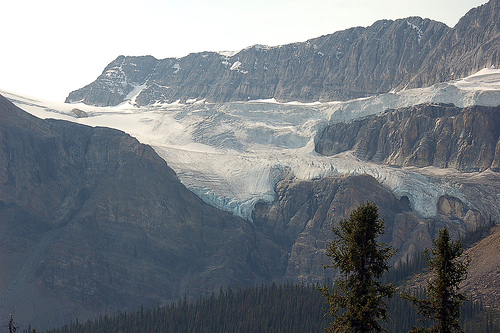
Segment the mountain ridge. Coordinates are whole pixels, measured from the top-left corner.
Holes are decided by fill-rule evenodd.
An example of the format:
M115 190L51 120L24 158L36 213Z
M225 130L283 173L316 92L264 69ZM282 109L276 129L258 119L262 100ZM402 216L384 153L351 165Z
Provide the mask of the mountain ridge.
M470 11L452 29L442 23L417 17L394 20L380 20L368 27L355 27L302 42L273 47L253 46L242 50L231 56L210 52L193 53L181 58L169 58L158 60L151 56L137 57L120 56L108 65L96 81L69 94L65 102L81 102L93 105L116 105L132 98L132 102L142 106L150 104L203 99L209 102L224 102L274 98L280 102L297 101L304 102L342 100L371 96L408 87L422 87L472 74L482 68L500 67L500 58L497 51L500 34L494 13L500 14L498 0L491 1ZM451 44L456 50L448 55ZM477 22L471 29L470 22ZM469 34L460 34L466 30Z
M408 88L419 87L426 84L429 80L436 82L442 82L461 77L467 76L482 69L492 66L499 68L500 54L500 23L498 19L498 14L500 11L500 1L490 1L480 6L472 9L462 17L452 30L447 31L445 37L441 40L439 45L434 49L423 66L419 70L416 76L411 79L407 86ZM478 62L478 59L483 59L483 62Z

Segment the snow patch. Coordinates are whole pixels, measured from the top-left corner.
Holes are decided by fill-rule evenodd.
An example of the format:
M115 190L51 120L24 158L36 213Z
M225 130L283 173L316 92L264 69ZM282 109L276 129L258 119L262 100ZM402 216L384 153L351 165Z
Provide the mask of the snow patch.
M145 89L147 88L147 85L145 84L141 85L135 85L133 89L124 99L125 102L123 103L128 103L134 105L135 105L137 96Z
M240 61L235 61L237 62L234 62L230 68L231 71L235 71L239 70L242 64Z
M172 67L174 70L175 68L174 74L176 74L180 71L178 70L181 70L181 67L179 63L175 63Z
M408 21L405 22L417 33L417 40L420 45L421 40L423 36L423 32L420 27Z
M236 71L243 74L247 74L248 72L248 71L243 69L242 67L242 63L239 61L235 61L230 68L231 71Z
M484 69L468 77L455 81L440 83L424 88L411 89L397 92L392 92L376 96L364 98L338 103L331 103L331 107L326 111L330 116L330 123L343 122L348 122L360 117L381 113L388 109L393 109L412 106L424 103L451 103L458 107L466 107L474 105L492 106L493 107L500 105L500 69Z

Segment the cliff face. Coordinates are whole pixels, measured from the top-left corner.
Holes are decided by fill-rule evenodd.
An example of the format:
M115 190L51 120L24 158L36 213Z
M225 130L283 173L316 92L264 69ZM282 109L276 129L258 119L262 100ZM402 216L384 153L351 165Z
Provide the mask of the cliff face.
M0 318L7 318L8 312L15 307L17 322L36 324L37 328L57 326L77 317L82 319L112 312L135 308L140 305L151 306L184 297L200 297L227 285L249 285L270 281L285 270L281 250L246 221L206 205L179 182L175 174L153 150L120 131L102 128L93 128L60 121L42 120L30 116L0 97L0 244L2 271L0 275Z
M419 87L432 85L433 83L449 81L455 79L468 76L484 68L488 68L492 66L499 68L500 54L500 20L498 19L500 10L500 1L494 0L472 9L463 17L459 21L454 28L446 31L438 45L429 53L415 77L411 78L409 83L404 83L399 87Z
M405 262L425 249L432 247L432 241L440 228L447 227L455 238L462 236L468 231L474 231L478 227L484 225L485 219L480 211L457 198L449 196L440 197L438 203L438 215L431 218L423 218L412 210L407 197L397 198L371 176L360 175L337 178L328 178L312 181L299 181L291 179L280 181L277 185L277 200L271 204L260 203L256 206L253 216L254 222L258 229L267 234L270 238L289 252L287 267L283 279L290 281L319 282L332 275L332 271L325 271L321 266L327 262L324 252L327 243L331 242L333 235L331 228L342 219L348 218L350 213L361 204L370 201L378 205L380 218L385 218L386 232L380 240L397 248L398 252L392 259L392 263Z
M398 200L387 190L382 187L373 177L365 175L339 178L327 178L310 182L287 179L279 182L276 189L278 199L272 204L260 204L256 206L253 217L254 223L274 240L290 251L287 269L283 278L286 280L312 282L319 282L333 273L327 272L322 268L322 264L326 263L326 257L324 253L327 243L331 241L333 235L331 231L332 226L337 224L341 219L348 218L350 212L360 204L369 201L375 202L379 207L381 216L385 217L389 222L384 241L390 241L396 215L410 209L406 202Z
M158 60L150 56L140 57L128 57L120 56L108 65L101 75L92 83L69 94L67 102L81 102L94 105L116 105L137 95L133 102L141 105L198 99L205 99L210 102L222 102L274 98L279 101L321 101L344 100L374 95L408 87L421 87L469 75L485 67L500 66L499 48L499 0L492 0L487 4L472 10L452 29L436 21L414 17L392 21L381 20L366 28L358 27L302 42L275 47L255 45L230 56L209 52L191 54L182 58L170 58Z
M348 123L338 123L327 126L318 135L316 139L316 152L325 155L333 155L350 149L359 158L363 160L378 162L401 166L415 166L419 167L434 166L441 168L455 168L463 172L482 171L489 169L499 172L500 162L500 107L489 107L475 106L462 109L448 105L426 104L395 110L389 110L382 114L368 117Z

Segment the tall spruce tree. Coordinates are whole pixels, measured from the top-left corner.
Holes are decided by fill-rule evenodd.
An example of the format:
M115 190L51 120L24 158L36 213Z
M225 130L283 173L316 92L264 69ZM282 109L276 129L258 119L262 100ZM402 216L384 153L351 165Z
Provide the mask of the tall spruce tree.
M460 324L461 308L462 303L466 300L466 296L459 292L461 282L465 280L467 276L467 270L470 260L467 258L460 260L460 256L463 254L461 240L452 241L447 228L439 229L439 235L433 242L434 246L431 250L432 257L427 249L425 252L429 269L434 276L427 281L427 299L421 299L405 293L403 297L409 299L417 308L418 313L426 319L432 320L434 326L427 328L413 328L412 332L431 332L441 333L464 332Z
M332 263L324 266L326 268L335 268L341 276L336 280L332 290L327 286L320 288L330 307L329 314L334 317L334 322L325 330L329 332L380 332L385 330L379 322L387 320L387 314L388 298L392 297L395 291L392 284L383 285L380 281L381 276L389 269L388 260L395 254L395 250L386 244L377 242L377 238L385 232L385 219L379 219L378 208L374 203L367 203L360 206L350 214L349 219L340 220L339 227L333 227L334 240L326 246L326 254Z

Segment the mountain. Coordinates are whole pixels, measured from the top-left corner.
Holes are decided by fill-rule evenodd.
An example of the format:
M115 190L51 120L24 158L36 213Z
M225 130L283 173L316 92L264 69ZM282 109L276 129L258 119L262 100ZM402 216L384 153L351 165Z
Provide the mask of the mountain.
M356 27L303 42L274 47L255 45L232 55L209 52L195 53L182 58L170 58L158 60L151 56L133 57L120 56L109 64L94 82L69 94L65 102L104 106L115 105L130 100L140 106L177 101L202 100L217 102L242 101L273 98L280 102L295 101L305 102L343 100L370 96L411 87L422 87L471 75L483 68L500 67L500 32L498 18L500 14L500 0L492 0L486 4L471 10L452 29L439 22L417 17L395 20L381 20L366 28Z
M93 128L63 121L38 119L22 111L0 96L0 250L2 254L0 258L0 317L5 321L10 310L15 309L16 322L34 324L38 328L60 325L78 317L82 319L108 313L167 303L184 296L195 297L209 294L223 286L238 284L242 286L268 282L284 268L283 252L247 221L207 205L180 183L176 175L152 149L121 131L97 127Z
M297 179L299 168L282 167L271 200L257 200L247 220L216 209L203 202L180 183L177 176L153 150L123 132L97 126L91 127L59 120L34 118L1 97L0 154L1 180L0 184L1 274L1 316L6 319L9 310L16 308L16 321L42 328L57 326L75 318L94 318L99 315L170 302L185 295L192 299L216 291L222 286L245 286L274 281L316 282L332 275L323 269L325 244L332 238L330 228L359 204L368 200L375 202L387 223L386 241L400 249L394 262L406 261L430 244L438 228L447 225L455 238L482 225L490 213L498 215L494 196L491 202L481 202L500 188L491 175L483 173L461 180L461 194L453 197L436 176L420 185L406 174L391 168L389 172L409 183L398 185L404 192L393 191L374 177L366 174L341 175L305 180ZM433 186L440 189L434 202L425 197L437 212L427 217L422 216L415 200L418 193L429 194ZM341 154L332 158L319 156L304 163L335 163L345 159L352 170L354 159ZM74 106L66 105L67 113L55 112L58 105L44 105L43 112L67 118ZM39 112L38 102L9 95L35 113ZM92 122L100 118L96 110L87 109L89 116L81 119L74 114L73 122ZM211 159L229 157L218 152L194 151L202 156L209 165ZM119 117L129 117L130 113L121 114L113 107L111 115L103 110L112 123L124 123ZM139 109L139 120L165 133L160 123L147 120L144 110ZM189 154L176 146L169 151L156 146L158 152ZM193 113L186 113L191 127L195 116L201 112L198 104ZM250 110L240 110L241 114L252 117L251 105L246 105ZM297 162L300 150L288 148ZM256 164L258 159L243 154L244 159ZM486 185L477 180L482 177L489 177ZM148 111L164 116L165 110ZM251 148L250 142L243 141L242 146ZM169 127L178 126L166 118ZM204 179L214 184L218 179ZM233 163L226 163L225 168L233 167ZM188 106L177 106L184 112Z
M330 227L367 199L376 203L388 226L383 240L399 249L391 264L405 263L430 244L438 229L447 225L454 239L500 218L499 127L500 71L490 67L498 65L498 1L494 0L469 12L454 28L418 18L376 22L369 28L353 28L306 42L274 47L253 46L234 55L205 52L181 58L158 60L152 57L117 57L94 83L70 94L67 100L81 104L55 103L10 93L0 98L0 289L0 320L15 307L17 320L41 328L59 325L77 317L83 319L134 308L168 303L186 295L190 300L219 290L220 286L246 286L274 281L315 282L332 275L322 269L325 244L332 238ZM459 77L454 81L440 82L443 77ZM476 297L487 299L480 287ZM286 102L291 100L316 101L312 103ZM353 98L343 102L330 101Z
M444 195L460 198L463 203L471 202L487 218L498 218L496 187L478 179L493 179L497 173L489 169L479 174L471 174L463 170L476 170L474 165L467 165L475 158L461 154L463 169L459 170L436 163L424 168L411 167L416 164L398 164L394 162L374 159L363 160L348 150L332 156L328 153L318 154L322 132L329 127L350 129L351 123L357 123L359 118L382 114L388 109L408 109L405 114L416 124L406 128L409 132L420 120L425 120L419 135L427 135L418 151L435 141L432 131L423 126L435 126L435 121L444 120L438 117L409 117L416 104L423 108L440 109L431 105L436 103L455 104L457 110L477 105L497 107L500 99L500 70L485 69L469 77L454 81L441 83L425 88L413 89L343 102L309 103L280 103L273 101L232 102L219 104L205 102L160 104L155 106L140 107L129 104L113 107L98 107L81 104L76 105L89 116L84 118L76 118L73 111L75 105L50 102L9 94L10 99L33 114L43 117L54 117L93 126L113 127L125 131L143 143L149 144L177 173L183 184L209 204L250 220L256 203L262 201L270 203L276 200L275 183L290 176L303 181L346 175L369 174L399 198L406 196L413 210L425 218L436 216L439 198ZM458 136L466 134L480 140L485 136L477 128L487 123L477 123L471 128L467 120L462 130L457 126L455 135L446 140L450 156L454 156L453 150ZM367 136L361 144L365 145L378 136L374 130L371 136ZM385 149L397 149L397 137L388 145ZM385 128L398 131L394 123L388 123ZM466 140L458 138L467 149L471 149ZM495 129L495 116L487 125ZM454 117L450 116L447 121L450 127ZM488 142L490 154L494 143ZM482 192L481 196L475 195L474 191ZM410 132L405 139L411 139Z
M119 57L109 64L95 82L70 94L66 101L71 102L81 101L87 104L103 105L116 105L139 93L134 102L142 105L192 99L205 99L210 102L242 101L273 98L280 101L345 100L389 91L398 86L407 73L422 63L425 54L435 46L447 28L444 24L415 17L396 21L379 21L368 28L357 27L304 42L274 47L255 45L230 56L209 52L191 54L180 59L170 58L159 60L149 57ZM420 36L425 30L425 38Z

